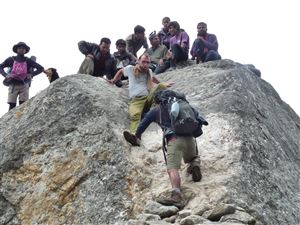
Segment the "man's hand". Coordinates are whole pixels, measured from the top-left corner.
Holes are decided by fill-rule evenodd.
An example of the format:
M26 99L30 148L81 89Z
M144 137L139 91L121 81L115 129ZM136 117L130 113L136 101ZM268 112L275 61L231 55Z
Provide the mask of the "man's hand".
M115 81L112 79L111 80L103 78L107 81L107 82L113 85L114 85Z
M32 74L27 74L27 79L30 80L34 77L33 76Z
M170 87L174 85L176 83L171 81L170 82L166 82L162 83L167 87Z
M94 59L94 56L92 54L88 54L88 55L85 56L87 57L91 57L89 58Z
M168 59L172 59L173 57L173 55L171 51L169 49L166 55L167 60Z

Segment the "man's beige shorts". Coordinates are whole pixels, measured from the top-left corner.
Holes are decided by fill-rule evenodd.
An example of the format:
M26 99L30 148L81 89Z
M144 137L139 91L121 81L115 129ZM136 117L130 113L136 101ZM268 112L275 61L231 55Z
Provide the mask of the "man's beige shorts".
M180 169L181 163L182 158L183 158L185 163L189 163L193 161L193 160L196 156L196 152L195 141L193 137L187 137L179 136L174 140L169 141L167 148L167 169Z
M9 86L8 94L8 98L7 102L10 103L15 103L17 102L17 98L19 95L19 101L25 102L26 101L29 99L29 84L14 84Z

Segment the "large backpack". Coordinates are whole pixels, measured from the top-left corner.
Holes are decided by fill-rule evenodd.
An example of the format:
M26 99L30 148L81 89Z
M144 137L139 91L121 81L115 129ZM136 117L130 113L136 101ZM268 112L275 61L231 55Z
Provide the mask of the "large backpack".
M167 90L162 90L156 93L154 97L156 103L160 104L161 118L161 124L170 124L172 129L177 135L186 136L190 136L199 137L202 133L202 125L208 125L208 122L202 117L199 114L189 103L186 99L184 94L170 90L166 89Z

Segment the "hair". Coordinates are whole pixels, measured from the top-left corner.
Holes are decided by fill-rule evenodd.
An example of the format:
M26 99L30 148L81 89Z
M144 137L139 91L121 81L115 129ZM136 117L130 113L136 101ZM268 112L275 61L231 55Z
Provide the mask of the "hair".
M168 24L168 28L173 27L178 31L180 31L180 26L178 22L176 21L172 21Z
M105 37L100 40L100 44L104 43L103 42L107 44L111 44L111 40L108 38Z
M143 54L139 56L138 60L139 60L144 56L149 58L150 59L151 58L149 54L147 53L143 53Z
M163 22L167 20L170 22L170 18L169 17L165 17L162 19L162 23Z
M116 42L116 46L117 46L121 45L126 46L126 41L123 39L118 39Z
M205 25L203 26L207 27L207 24L203 22L199 22L197 25L197 27L201 25Z
M138 25L134 27L134 33L136 34L137 33L141 33L145 32L145 28L143 26L139 25Z

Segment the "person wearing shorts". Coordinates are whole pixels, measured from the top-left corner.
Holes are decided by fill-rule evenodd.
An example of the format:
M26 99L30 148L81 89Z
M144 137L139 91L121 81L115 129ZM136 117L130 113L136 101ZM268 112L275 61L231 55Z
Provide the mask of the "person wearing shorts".
M128 132L124 134L125 139L134 146L140 146L141 137L143 133L152 122L158 123L161 127L163 131L165 141L167 146L166 161L167 166L167 170L172 188L171 197L164 197L157 200L160 203L166 205L174 205L179 208L183 208L185 203L182 197L181 188L181 180L179 172L181 165L182 158L184 162L189 164L187 171L188 173L192 174L193 181L197 182L201 180L202 176L200 168L200 158L198 154L196 146L194 137L190 136L179 136L174 133L171 128L171 124L169 123L162 124L160 117L161 114L159 105L157 105L148 112L143 118L139 124L135 134Z

